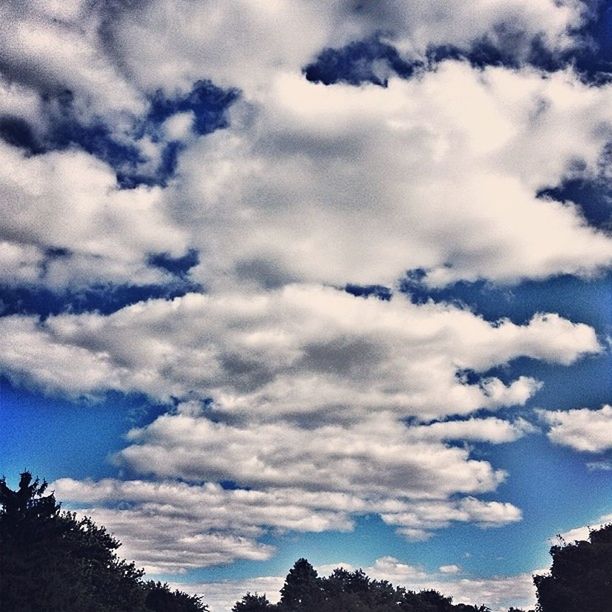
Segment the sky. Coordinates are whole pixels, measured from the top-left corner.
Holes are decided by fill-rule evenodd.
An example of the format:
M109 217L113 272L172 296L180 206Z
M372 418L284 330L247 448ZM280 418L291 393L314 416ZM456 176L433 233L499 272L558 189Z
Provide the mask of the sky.
M86 513L122 540L121 553L153 576L202 595L213 612L225 611L248 590L274 595L294 561L305 556L323 575L341 564L413 589L434 587L458 601L488 605L495 611L534 604L531 574L549 567L548 549L558 533L571 541L612 518L612 169L612 7L605 2L573 0L382 0L375 2L352 0L131 0L7 0L0 7L0 470L13 485L24 468L49 481L63 507Z

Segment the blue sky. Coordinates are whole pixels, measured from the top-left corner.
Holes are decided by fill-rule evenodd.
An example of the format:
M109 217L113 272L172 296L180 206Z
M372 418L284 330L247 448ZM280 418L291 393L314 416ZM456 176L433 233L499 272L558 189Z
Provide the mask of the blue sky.
M274 593L292 562L304 555L323 572L341 563L416 589L433 586L461 601L487 604L497 611L532 602L531 573L547 566L550 537L612 518L612 357L612 259L610 177L612 85L611 9L606 2L531 0L410 3L396 0L373 3L280 0L263 7L251 0L200 3L154 0L131 4L47 1L4 4L0 11L0 468L12 483L24 468L51 482L64 506L88 513L123 541L123 554L154 575L202 594L215 612L228 609L246 590Z

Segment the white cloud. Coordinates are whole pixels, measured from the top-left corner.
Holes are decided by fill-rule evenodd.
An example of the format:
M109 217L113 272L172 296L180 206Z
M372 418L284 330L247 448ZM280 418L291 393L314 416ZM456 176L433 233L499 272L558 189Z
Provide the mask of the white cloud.
M1 342L0 366L8 374L60 392L84 394L108 390L143 392L163 402L171 397L213 397L220 411L264 419L282 414L311 414L344 419L371 412L388 411L425 420L450 414L466 414L480 408L522 404L538 389L538 382L523 376L507 385L493 377L471 385L457 373L467 367L481 372L523 355L569 365L584 354L600 351L594 330L585 324L574 324L556 315L537 315L524 326L505 320L492 324L466 310L444 304L414 305L400 295L389 302L358 298L330 288L293 285L268 293L212 295L192 294L171 301L155 300L127 307L109 316L94 314L50 316L43 324L32 317L7 317L0 321Z
M530 43L536 39L554 52L579 43L570 32L584 21L585 4L575 1L559 3L552 0L481 0L451 6L442 0L409 3L393 0L362 6L357 10L352 0L329 3L324 0L297 3L286 0L270 0L262 10L261 3L250 0L228 0L222 3L208 1L195 4L184 0L164 1L142 4L115 17L112 27L113 40L121 62L141 86L148 89L165 88L186 88L198 78L209 78L224 85L237 86L252 94L263 88L280 71L298 72L325 47L337 47L354 40L366 39L382 31L408 58L422 58L429 46L451 44L465 49L486 35L493 44L520 58L524 57ZM512 31L507 40L499 33Z
M399 527L398 532L404 535L409 540L419 541L432 535L422 528L441 528L449 526L452 521L467 522L474 523L483 528L496 527L519 521L523 518L520 509L509 503L495 502L485 502L472 497L467 497L455 502L429 502L425 501L413 504L407 512L386 513L381 515L385 523Z
M297 74L279 74L261 99L232 106L231 127L199 140L180 157L178 182L167 192L178 219L194 228L193 240L203 255L198 277L214 288L250 283L271 287L293 280L331 283L392 284L412 267L428 270L427 283L438 285L484 277L505 283L560 274L594 274L612 262L612 239L587 225L576 205L536 197L537 192L575 173L577 160L586 166L585 174L597 173L598 161L610 133L612 86L588 87L568 71L551 74L492 67L477 71L466 63L449 61L411 81L392 79L388 87L311 84Z
M410 499L407 492L399 494L393 490L369 494L349 488L344 492L325 487L330 483L322 482L316 490L302 489L299 481L283 488L276 487L228 490L213 482L191 485L169 480L155 482L138 480L124 481L109 479L97 481L64 478L51 483L57 497L105 526L124 543L123 554L152 573L177 572L244 559L259 560L270 558L275 549L259 541L266 532L300 532L345 531L353 529L353 521L356 516L373 513L381 514L386 522L393 524L385 513L412 517L411 524L425 533L447 526L454 521L465 522L486 520L486 527L494 521L499 525L517 520L521 513L509 504L499 504L468 498L452 500L441 499L424 502ZM496 506L505 508L504 512L495 511Z
M274 547L259 543L252 536L238 535L229 530L217 531L205 531L195 521L163 513L157 506L152 508L125 509L83 508L80 513L91 517L98 523L108 528L123 544L121 553L151 573L181 573L191 569L224 564L240 559L244 560L259 561L269 559L275 551Z
M467 420L439 422L423 426L410 427L409 432L422 440L459 440L482 441L493 443L513 442L521 437L526 433L532 433L536 430L532 425L523 419L519 419L513 423L497 418L476 419L472 418Z
M143 97L123 75L120 68L106 53L99 33L102 17L97 9L86 8L84 2L59 2L55 0L43 2L3 2L0 8L0 48L3 72L46 93L58 93L68 89L76 93L76 107L84 116L105 115L119 120L121 116L141 113L145 106Z
M504 472L494 470L487 462L471 460L467 450L414 440L404 425L383 416L362 420L358 424L347 426L328 424L300 427L289 423L253 424L238 427L199 418L176 415L160 417L149 426L130 432L132 444L118 454L119 461L142 473L152 473L159 476L217 480L228 479L250 486L295 486L313 491L318 489L352 492L359 495L383 495L419 497L445 497L456 492L471 493L493 490L504 478Z
M177 113L168 118L162 125L161 128L165 135L170 140L185 140L189 135L196 115L191 111Z
M146 283L162 283L167 280L161 271L148 265L147 258L151 253L166 252L175 255L183 254L186 246L185 233L175 225L164 211L160 188L142 186L131 190L120 190L117 185L115 174L107 165L86 153L75 151L56 152L35 156L26 156L16 148L0 143L0 236L3 240L3 255L24 262L18 268L16 281L36 280L52 287L108 282L139 284ZM41 265L45 249L65 249L71 252L71 256L52 258L46 261L44 275Z
M0 282L9 285L31 284L36 282L41 273L41 267L44 262L44 253L37 247L33 245L25 245L14 242L4 240L0 240Z
M569 71L545 76L531 69L473 68L466 63L449 61L408 81L392 78L388 88L315 85L305 80L299 70L324 47L360 39L382 31L409 56L420 56L430 44L455 44L463 47L491 32L513 31L511 48L521 56L528 42L537 39L554 51L575 43L571 30L582 23L586 6L579 2L479 0L450 9L446 2L412 3L390 1L356 12L352 3L270 1L265 8L250 0L193 3L177 0L108 8L78 2L4 3L0 43L7 75L20 74L20 84L4 85L7 111L44 126L46 121L37 92L74 90L76 114L86 123L101 117L123 141L147 107L144 93L164 87L169 96L190 90L197 79L211 77L218 85L243 87L245 100L234 107L231 128L194 141L183 155L175 184L142 208L133 203L134 195L114 195L110 200L129 199L120 215L113 206L110 220L79 215L89 207L77 196L71 212L81 233L50 223L48 240L78 252L84 242L86 255L54 262L49 275L58 284L84 284L101 280L96 250L126 252L126 230L136 234L134 249L142 245L143 232L163 216L166 240L180 251L187 243L203 252L198 277L214 288L253 282L268 286L291 281L393 283L410 268L427 268L429 282L436 285L482 277L508 282L563 273L591 275L611 263L612 240L588 227L576 206L534 197L539 188L557 184L582 163L591 174L610 132L611 86L585 86ZM138 282L154 281L159 272L145 267L140 257L137 262L104 261L109 281L132 276ZM86 198L99 203L111 187L70 153L76 176L92 177ZM39 239L28 204L7 229L25 244ZM62 158L20 160L22 177L36 184L47 168ZM144 137L133 143L147 159L149 171L159 162L160 144ZM185 136L189 117L182 114L168 120L162 132L172 138ZM2 193L5 220L14 216L9 202L22 198L32 206L31 194ZM35 201L42 211L63 219L66 203ZM165 206L173 208L175 223L165 216ZM145 244L164 242L159 232ZM9 168L16 154L4 151ZM492 41L506 48L509 41Z
M553 443L567 446L582 452L599 453L612 448L612 406L606 404L598 410L591 410L586 408L563 411L550 411L542 410L538 411L541 420L551 426L547 435Z
M461 567L455 564L448 564L450 565L445 565L441 566L438 568L441 574L456 574L461 572Z
M550 539L551 543L556 544L572 543L576 541L588 540L590 531L599 529L605 525L612 523L612 513L606 515L602 515L590 524L577 527L561 533Z

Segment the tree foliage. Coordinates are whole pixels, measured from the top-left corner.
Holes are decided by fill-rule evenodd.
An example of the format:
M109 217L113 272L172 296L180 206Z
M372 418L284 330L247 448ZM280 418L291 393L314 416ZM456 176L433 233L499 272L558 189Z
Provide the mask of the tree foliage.
M553 546L550 551L553 561L549 574L535 576L534 580L537 590L538 604L536 610L541 612L609 612L612 608L612 523L599 529L590 532L589 540Z
M232 607L232 612L263 612L273 610L277 610L277 607L272 605L265 595L253 594L248 592L245 596Z
M47 485L24 471L15 492L8 487L4 478L0 479L0 610L30 612L153 612L200 612L207 609L197 598L178 591L171 592L167 585L142 582L143 571L118 557L116 551L121 544L102 527L97 526L89 517L79 518L74 513L62 511L53 494L47 492Z
M248 594L232 608L233 612L425 612L489 612L485 606L478 607L462 604L453 605L451 598L445 597L436 591L429 590L418 593L400 587L396 587L387 581L371 579L361 570L349 571L342 568L335 569L328 578L319 577L316 571L306 559L299 559L290 570L280 592L281 597L279 604L271 604L265 596Z

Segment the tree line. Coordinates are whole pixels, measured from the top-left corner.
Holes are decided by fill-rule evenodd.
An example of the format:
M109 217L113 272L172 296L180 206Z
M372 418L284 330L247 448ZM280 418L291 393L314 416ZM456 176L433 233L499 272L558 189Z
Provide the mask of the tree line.
M102 527L87 517L78 518L74 512L62 511L52 492L47 492L47 484L23 472L17 490L9 489L4 478L0 479L0 609L4 612L207 612L208 608L200 597L172 589L165 583L144 580L144 571L116 555L120 543ZM247 593L231 608L233 612L490 612L485 605L454 604L451 599L434 590L414 591L392 585L389 581L372 579L361 570L336 569L327 577L320 577L307 559L299 559L290 570L280 591L280 602L273 604L263 594ZM537 598L536 612L611 612L612 605L612 524L590 532L588 540L568 544L563 542L551 548L552 565L549 574L534 576ZM507 612L525 612L511 607Z

